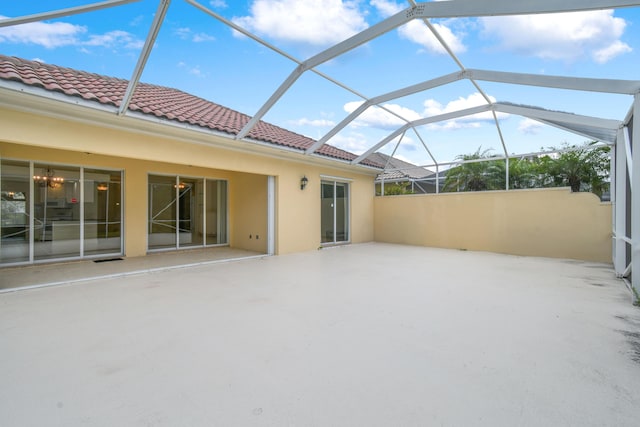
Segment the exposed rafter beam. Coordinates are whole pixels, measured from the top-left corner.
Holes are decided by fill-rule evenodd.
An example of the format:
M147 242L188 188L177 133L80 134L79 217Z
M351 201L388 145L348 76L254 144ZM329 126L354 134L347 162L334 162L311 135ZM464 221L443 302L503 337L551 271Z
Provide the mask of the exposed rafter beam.
M640 2L636 0L567 0L560 2L553 0L520 1L506 0L486 0L482 1L470 0L447 1L420 3L412 10L413 18L453 18L478 17L535 14L558 13L610 9L639 6Z
M4 19L0 20L0 28L28 23L36 22L84 13L103 9L140 1L141 0L109 0L101 2L87 5L68 8L20 17Z
M423 147L428 154L429 156L437 167L438 163L422 137L422 135L418 132L416 128L414 126L413 130L416 136L419 140L423 146Z
M601 132L597 132L597 130L603 130L600 128L575 128L566 123L560 122L551 121L540 119L536 119L541 123L566 131L573 134L578 135L594 140L601 141L609 143L614 143L616 139L614 132L612 130L610 135L606 135ZM591 131L596 130L595 133Z
M632 148L632 166L633 172L630 176L631 186L630 214L631 230L631 267L630 271L631 275L631 284L636 292L640 292L640 147L640 94L636 94L634 98L632 130L630 141Z
M358 164L364 160L370 155L379 149L383 147L397 137L405 132L411 126L406 125L396 130L379 142L370 148L362 154L355 159L350 162L353 164Z
M541 109L500 103L494 104L495 110L500 112L519 115L525 117L547 121L556 122L561 122L580 126L584 126L609 130L616 130L622 125L622 121L594 117L562 112Z
M625 80L554 76L530 74L471 69L467 69L464 77L477 80L520 85L584 91L631 95L640 92L640 80Z
M157 10L146 40L139 57L137 63L122 100L118 111L118 115L122 115L126 112L145 66L156 39L158 33L162 24L167 11L170 4L171 0L160 0Z

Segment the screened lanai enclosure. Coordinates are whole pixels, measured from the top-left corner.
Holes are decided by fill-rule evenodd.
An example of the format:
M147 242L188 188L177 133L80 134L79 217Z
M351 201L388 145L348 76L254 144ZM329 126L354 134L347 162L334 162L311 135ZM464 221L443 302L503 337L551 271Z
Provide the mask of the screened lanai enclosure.
M612 228L613 263L617 275L640 289L640 152L634 145L640 137L640 81L637 68L640 37L624 18L640 16L640 0L584 0L517 2L510 0L393 1L343 2L254 1L240 10L222 1L170 0L110 0L94 3L70 0L48 5L48 11L31 2L5 2L0 9L0 48L5 54L36 57L35 36L26 47L13 44L20 33L42 31L46 28L66 28L49 46L52 63L59 46L74 46L76 55L61 54L55 63L129 78L128 87L117 108L117 116L130 117L130 102L140 81L173 86L250 114L250 118L231 139L239 144L261 144L249 135L263 118L315 139L303 152L312 159L327 143L357 154L348 164L367 168L366 158L380 154L381 181L412 171L432 178L432 192L439 192L438 180L447 169L465 162L458 156L480 148L493 150L491 160L505 162L505 190L509 190L509 161L547 153L546 147L596 140L594 147L611 147L610 198L614 208ZM225 226L224 181L188 181L176 176L151 179L149 235L154 248L160 249L199 243L195 239L209 239L214 244L226 243ZM83 250L108 250L112 244L119 245L117 188L120 177L110 171L69 171L67 178L95 189L83 208L96 218L97 227L84 232L103 236L98 247ZM328 201L322 220L332 232L322 238L337 243L347 234L336 200ZM56 189L46 185L35 197L45 197L47 209L35 215L65 215L64 207L55 210ZM130 59L108 70L96 46L106 47L116 56ZM102 33L82 40L87 17L100 18ZM323 187L327 200L345 189ZM191 189L207 189L197 197ZM38 236L57 231L42 229ZM579 40L572 45L568 34ZM106 183L108 192L96 186ZM171 75L159 72L170 67Z

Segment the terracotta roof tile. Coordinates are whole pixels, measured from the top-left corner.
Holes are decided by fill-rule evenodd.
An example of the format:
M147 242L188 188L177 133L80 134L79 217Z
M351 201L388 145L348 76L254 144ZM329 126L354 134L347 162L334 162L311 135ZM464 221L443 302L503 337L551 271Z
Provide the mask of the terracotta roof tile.
M128 84L127 80L104 76L48 64L0 55L0 79L15 81L24 84L102 104L119 107ZM236 136L250 119L248 115L241 113L176 89L143 83L139 83L129 105L129 110L231 134ZM303 150L311 146L315 140L263 121L259 121L247 137L271 144ZM316 152L324 156L347 161L355 159L357 155L326 144ZM369 166L382 167L371 161L365 161Z
M429 170L387 155L382 153L376 152L368 156L367 160L377 164L388 166L392 169L400 169L396 170L386 171L379 175L376 179L380 180L381 179L387 180L392 179L411 179L418 180L433 176L435 173Z

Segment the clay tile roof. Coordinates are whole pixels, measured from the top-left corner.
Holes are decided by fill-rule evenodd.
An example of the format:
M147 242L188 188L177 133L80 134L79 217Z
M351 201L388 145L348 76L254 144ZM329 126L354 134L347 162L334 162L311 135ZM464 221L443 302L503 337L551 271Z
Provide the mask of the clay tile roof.
M0 79L14 81L24 84L110 106L119 107L128 84L127 80L110 77L38 62L0 55ZM226 133L236 135L250 119L250 116L176 89L143 83L139 83L129 105L129 110ZM247 136L252 139L280 146L303 150L312 145L315 140L260 120ZM357 155L326 144L315 152L324 156L347 161L355 159ZM374 161L365 160L363 164L375 167L382 167Z
M376 180L409 179L418 180L433 176L435 173L429 170L390 156L383 153L376 152L371 154L366 159L376 164L387 165L392 169L398 169L394 170L385 171L377 176Z

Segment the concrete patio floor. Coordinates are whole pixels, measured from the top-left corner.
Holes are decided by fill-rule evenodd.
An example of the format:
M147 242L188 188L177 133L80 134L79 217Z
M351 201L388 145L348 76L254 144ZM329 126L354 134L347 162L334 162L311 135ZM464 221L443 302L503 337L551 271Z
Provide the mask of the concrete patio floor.
M460 426L636 426L640 424L640 315L623 283L615 279L610 266L576 261L533 258L373 243L340 247L305 253L180 268L0 294L0 426Z
M158 252L141 257L128 258L124 257L110 257L70 262L31 265L5 268L1 270L0 281L0 292L29 288L83 282L88 279L109 278L120 278L132 275L170 269L212 264L232 260L264 256L260 253L227 247L211 247L211 248Z

